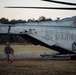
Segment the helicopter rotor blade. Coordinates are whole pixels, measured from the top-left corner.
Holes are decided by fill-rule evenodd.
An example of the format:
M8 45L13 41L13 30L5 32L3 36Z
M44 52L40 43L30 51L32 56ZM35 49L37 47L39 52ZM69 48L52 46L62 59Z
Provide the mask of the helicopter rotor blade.
M49 0L41 0L44 1L52 2L56 3L68 5L76 6L76 3L65 2L61 1Z
M4 8L27 8L31 9L29 8L34 9L52 9L65 10L76 10L76 8L71 7L73 8L63 7L16 7L11 6L7 7Z

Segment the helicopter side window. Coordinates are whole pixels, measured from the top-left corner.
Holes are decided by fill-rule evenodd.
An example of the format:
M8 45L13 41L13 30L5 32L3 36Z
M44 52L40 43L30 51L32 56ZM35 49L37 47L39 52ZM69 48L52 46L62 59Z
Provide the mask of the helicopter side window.
M75 42L73 43L72 44L72 50L76 50L76 42Z

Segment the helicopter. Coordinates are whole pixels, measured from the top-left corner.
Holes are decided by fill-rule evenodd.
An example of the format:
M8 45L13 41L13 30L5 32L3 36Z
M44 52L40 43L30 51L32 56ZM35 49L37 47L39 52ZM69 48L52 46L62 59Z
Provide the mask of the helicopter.
M8 36L14 35L18 35L24 38L24 39L28 40L34 44L35 45L39 45L44 46L57 51L61 53L59 55L55 55L61 57L61 56L65 57L66 55L66 57L70 56L72 60L73 59L76 59L76 16L74 16L70 18L65 18L61 20L58 18L58 19L54 21L50 21L36 22L30 22L22 24L14 24L14 27L11 26L13 25L7 25L8 29L6 32L2 33L0 33L0 35L10 35ZM76 10L76 8L75 7L73 8L74 7L69 8L65 7L18 7L8 6L4 8L27 8L42 9L51 9L66 10ZM45 1L52 2L56 3L63 4L67 5L76 6L76 4L74 3L65 2L52 0L42 0ZM0 25L0 26L4 26L2 25Z

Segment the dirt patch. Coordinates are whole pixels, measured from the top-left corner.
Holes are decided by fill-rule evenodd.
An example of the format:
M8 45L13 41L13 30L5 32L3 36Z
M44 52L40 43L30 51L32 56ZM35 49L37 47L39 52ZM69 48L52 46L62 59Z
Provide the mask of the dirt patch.
M28 59L26 60L13 60L15 61L11 64L8 64L7 61L3 60L0 60L0 75L14 75L12 74L17 75L76 75L76 61L74 60L75 61L69 60L48 60L42 59L44 60L40 59Z

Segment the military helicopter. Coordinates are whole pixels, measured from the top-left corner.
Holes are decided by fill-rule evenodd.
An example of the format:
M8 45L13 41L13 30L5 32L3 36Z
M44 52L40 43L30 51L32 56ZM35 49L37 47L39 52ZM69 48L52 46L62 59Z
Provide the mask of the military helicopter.
M18 35L22 37L27 40L28 40L33 43L33 44L38 45L38 44L49 48L57 51L61 53L59 55L55 55L61 57L61 56L65 57L66 55L66 57L70 56L72 60L73 59L76 59L76 16L73 17L69 18L62 19L61 21L58 17L58 19L54 21L50 21L36 22L30 22L22 24L14 24L14 27L11 26L13 25L6 25L8 26L8 30L6 32L2 33L0 33L0 35L10 35L8 36L14 35ZM76 8L74 7L75 8L71 7L72 8L63 7L65 8L61 7L62 8L58 7L16 7L10 6L8 7L4 7L7 8L28 8L43 9L51 9L66 10L76 10ZM42 0L45 1L52 2L56 3L69 5L73 6L76 6L76 4L74 3L65 2L52 0ZM2 26L1 24L0 26Z

